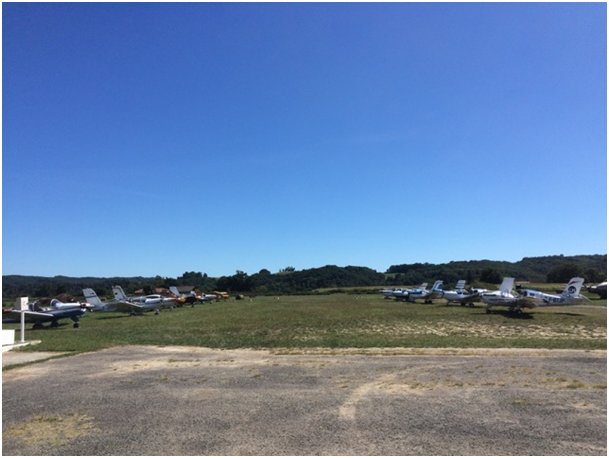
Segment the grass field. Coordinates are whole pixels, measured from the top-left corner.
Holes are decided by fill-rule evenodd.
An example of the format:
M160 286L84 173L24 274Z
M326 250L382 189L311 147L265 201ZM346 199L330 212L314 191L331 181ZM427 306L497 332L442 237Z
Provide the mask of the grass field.
M216 348L311 347L343 348L348 347L488 347L606 349L606 300L595 300L589 305L562 307L538 308L520 318L499 310L487 315L481 304L473 308L445 305L442 299L432 305L406 303L383 299L380 295L333 294L329 295L261 297L239 301L233 300L163 311L157 316L152 313L133 317L122 314L94 312L83 317L80 328L74 329L70 320L64 320L58 329L31 330L31 324L26 331L26 340L42 340L41 344L26 349L33 351L89 351L125 344L203 346ZM19 329L17 324L3 324L4 329Z

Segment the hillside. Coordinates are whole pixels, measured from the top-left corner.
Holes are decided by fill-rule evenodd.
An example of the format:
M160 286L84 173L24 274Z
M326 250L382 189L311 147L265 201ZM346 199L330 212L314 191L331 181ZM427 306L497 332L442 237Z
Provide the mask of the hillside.
M588 255L566 256L527 257L517 262L484 260L470 261L454 261L442 264L432 264L424 263L393 265L387 270L387 274L393 274L388 281L392 284L415 284L425 281L441 279L448 283L455 282L460 279L466 279L470 282L481 281L498 284L503 276L511 276L521 281L544 282L566 282L571 276L583 276L587 282L599 282L607 279L607 255Z
M369 268L352 266L340 267L332 265L298 271L292 268L276 273L263 269L251 275L238 270L235 275L213 278L199 272L186 272L178 278L150 277L112 277L108 278L55 276L51 277L16 275L3 275L2 293L5 300L20 296L43 297L54 296L64 293L79 297L83 288L91 287L101 296L111 295L111 286L117 284L129 292L139 289L149 290L153 288L185 285L197 287L207 292L217 289L255 294L280 294L305 293L324 288L368 286L415 285L425 281L430 282L441 278L448 285L465 278L470 284L478 282L499 284L503 276L512 276L521 281L544 282L565 282L573 276L583 276L587 283L596 283L607 279L607 255L597 255L528 257L516 262L483 260L471 261L457 261L441 264L420 263L393 265L384 274Z

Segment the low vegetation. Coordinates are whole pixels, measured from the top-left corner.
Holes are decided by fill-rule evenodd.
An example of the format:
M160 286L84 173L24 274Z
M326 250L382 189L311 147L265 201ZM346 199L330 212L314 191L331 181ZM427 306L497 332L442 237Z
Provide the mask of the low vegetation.
M224 348L291 348L314 347L344 348L397 347L488 347L606 349L606 300L594 300L591 304L579 306L540 308L522 316L511 315L501 310L487 315L481 305L475 307L447 306L442 299L432 305L406 303L383 299L381 295L332 294L328 295L282 296L260 296L237 301L233 299L164 311L156 317L153 313L133 317L116 313L89 312L82 320L80 328L74 330L69 320L56 329L26 330L26 339L43 341L27 350L90 351L118 345L179 345ZM19 326L3 324L4 328L15 328Z
M384 274L369 268L352 266L341 267L330 265L318 268L298 270L290 266L272 274L267 268L251 275L239 270L233 275L214 278L200 272L185 272L176 279L158 276L149 278L145 277L79 278L61 276L45 277L10 275L3 276L3 298L14 298L20 296L41 297L65 294L77 297L81 295L83 288L93 288L99 296L111 295L111 286L118 284L128 293L141 289L149 295L155 287L186 286L196 287L205 292L216 290L262 295L289 294L308 294L320 290L336 290L341 288L416 285L441 279L447 288L453 286L458 279L466 279L469 285L485 287L498 285L504 276L513 276L518 281L525 281L566 283L571 277L580 276L588 283L597 283L606 280L607 255L582 255L578 256L551 256L526 258L514 263L510 262L482 260L476 261L458 261L440 264L418 263L391 266Z

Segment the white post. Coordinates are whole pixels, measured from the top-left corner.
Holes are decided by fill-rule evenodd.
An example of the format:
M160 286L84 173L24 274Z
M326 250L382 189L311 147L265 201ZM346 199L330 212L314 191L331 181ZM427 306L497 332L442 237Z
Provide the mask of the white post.
M21 316L21 320L20 339L20 343L24 343L25 341L25 311L22 310L20 314Z
M20 338L20 343L25 343L25 313L28 309L28 305L29 297L19 297L16 302L16 307L20 312L21 323Z

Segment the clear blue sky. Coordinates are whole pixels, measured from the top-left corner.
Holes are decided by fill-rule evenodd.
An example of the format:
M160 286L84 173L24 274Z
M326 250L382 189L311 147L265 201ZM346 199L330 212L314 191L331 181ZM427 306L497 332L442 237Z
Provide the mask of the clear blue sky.
M193 270L216 276L294 266L297 270L330 264L367 266L384 272L391 264L479 259L518 260L525 256L603 254L607 252L606 57L606 4L582 4L68 4L3 3L3 175L2 274L93 276L177 276Z

